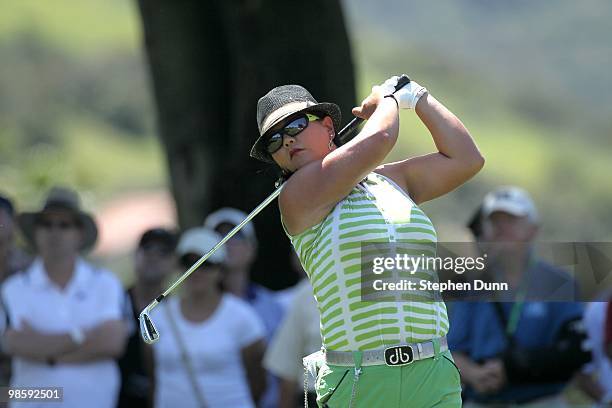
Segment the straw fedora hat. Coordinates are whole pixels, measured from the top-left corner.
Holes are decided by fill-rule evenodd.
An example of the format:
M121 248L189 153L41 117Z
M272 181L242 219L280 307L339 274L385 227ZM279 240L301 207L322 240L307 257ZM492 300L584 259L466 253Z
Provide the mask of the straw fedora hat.
M297 113L316 113L331 117L335 129L339 131L341 124L341 115L340 108L336 104L324 102L322 103L317 102L311 94L304 88L298 85L284 85L275 88L259 99L257 106L257 121L260 135L251 149L250 156L259 160L269 163L275 163L266 149L266 141L268 136L267 132L283 120Z

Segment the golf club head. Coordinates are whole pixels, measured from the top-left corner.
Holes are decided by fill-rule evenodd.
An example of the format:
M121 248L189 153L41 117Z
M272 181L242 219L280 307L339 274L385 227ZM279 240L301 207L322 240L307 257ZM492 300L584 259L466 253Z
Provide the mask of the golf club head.
M153 322L144 310L139 317L139 322L141 335L144 341L148 344L152 344L156 342L159 338L159 334Z

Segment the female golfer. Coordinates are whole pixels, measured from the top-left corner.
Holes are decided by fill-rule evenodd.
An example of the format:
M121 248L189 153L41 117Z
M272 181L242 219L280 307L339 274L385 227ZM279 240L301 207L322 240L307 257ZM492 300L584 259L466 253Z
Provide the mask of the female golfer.
M449 328L445 304L440 301L405 302L389 301L366 302L360 298L362 281L360 251L362 243L436 243L436 233L432 223L417 205L449 192L468 180L482 168L484 160L470 135L459 119L414 81L395 92L398 77L394 77L375 87L359 107L353 108L353 114L368 120L359 134L349 142L339 147L333 141L341 121L338 105L318 102L302 86L288 85L275 88L259 100L257 117L260 134L251 151L251 156L278 165L287 179L279 198L282 223L312 283L320 314L324 361L319 364L316 387L318 405L333 407L456 407L461 405L460 377L449 352L445 336ZM381 165L397 141L399 127L398 108L414 109L429 131L438 151L430 154Z

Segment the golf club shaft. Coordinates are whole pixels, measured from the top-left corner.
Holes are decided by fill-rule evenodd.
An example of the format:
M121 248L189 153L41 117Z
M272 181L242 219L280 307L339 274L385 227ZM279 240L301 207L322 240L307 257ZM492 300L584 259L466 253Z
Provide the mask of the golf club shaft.
M207 253L197 261L176 281L165 291L144 308L139 316L139 320L141 328L141 335L145 341L150 344L157 340L158 335L153 323L148 316L153 309L168 295L186 279L219 248L223 245L248 222L280 194L284 185L284 183L278 187L241 222L237 225L220 241ZM364 119L355 118L337 134L339 138L343 137L348 141L357 127Z
M151 302L145 309L146 313L150 312L154 308L168 295L186 279L219 248L223 245L247 223L253 219L257 214L279 195L283 187L284 183L277 188L244 219L241 223L237 225L220 241L207 253L198 260L165 291ZM360 118L355 118L338 133L338 138L346 140L350 140L349 136L353 134L358 125L364 120Z
M249 222L271 202L280 194L283 186L282 185L275 190L246 217L242 222L237 225L220 241L208 252L197 261L175 282L159 296L154 300L158 303L160 302L178 286L188 277L216 251Z
M150 303L143 311L148 313L187 278L219 248L223 245L247 223L251 221L254 217L279 195L284 185L284 184L277 188L244 219L241 223L237 225L220 241L207 253L198 260L165 291ZM364 121L364 119L355 117L345 127L341 129L337 136L341 146L353 138L356 130L360 124ZM411 81L406 75L401 75L395 88L396 92Z

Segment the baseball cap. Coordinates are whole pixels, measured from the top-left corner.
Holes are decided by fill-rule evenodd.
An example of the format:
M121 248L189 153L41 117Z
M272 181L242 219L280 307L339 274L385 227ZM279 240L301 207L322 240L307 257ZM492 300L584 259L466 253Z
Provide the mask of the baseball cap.
M167 229L158 227L150 229L144 232L139 241L138 248L143 248L155 243L160 245L166 248L171 252L175 250L178 240L177 234Z
M186 230L180 238L177 248L177 253L179 257L193 253L202 256L212 249L222 239L221 235L211 229L203 227L197 227ZM225 262L226 258L226 251L224 246L220 246L208 259L212 262L219 264Z
M204 227L209 229L216 230L218 226L225 223L230 224L235 226L241 223L248 215L242 211L234 208L224 207L214 212L207 216L204 222ZM252 242L257 242L255 231L253 224L250 222L245 224L241 230L248 239Z
M482 209L482 217L486 218L494 212L499 211L522 217L525 216L531 221L535 223L539 218L537 210L534 203L529 194L526 190L515 186L502 186L487 194L483 200Z

